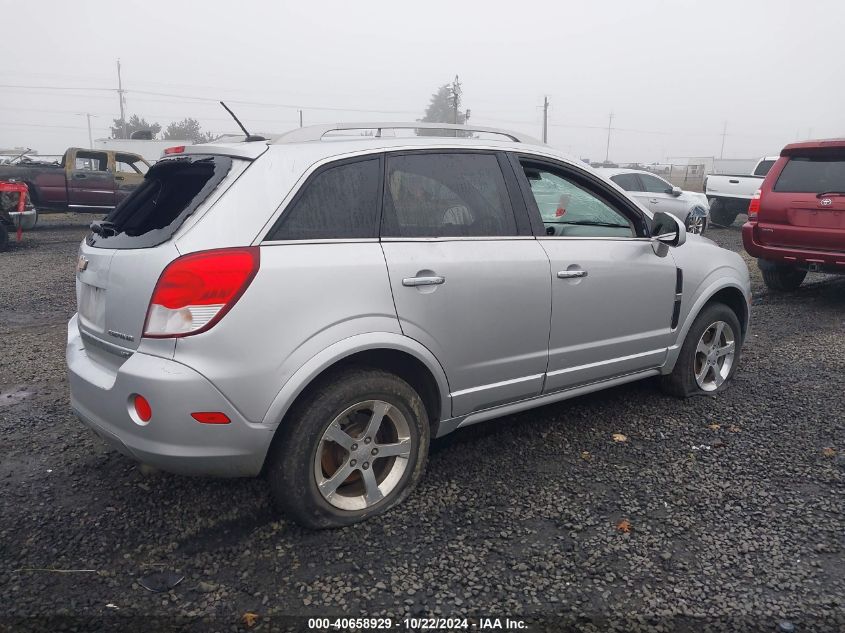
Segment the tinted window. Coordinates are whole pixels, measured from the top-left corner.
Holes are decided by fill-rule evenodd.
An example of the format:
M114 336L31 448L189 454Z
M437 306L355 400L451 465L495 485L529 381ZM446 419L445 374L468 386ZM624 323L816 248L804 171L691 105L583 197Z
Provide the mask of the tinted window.
M619 174L611 177L611 180L626 191L641 191L641 186L636 174Z
M769 171L776 161L773 160L763 160L758 163L752 175L761 176L765 176Z
M623 214L595 194L582 187L563 175L539 168L525 167L525 172L548 235L567 237L635 237L635 232L633 227Z
M380 160L376 158L330 167L320 172L305 185L301 195L286 209L277 223L267 236L266 240L351 239L377 237L376 225L379 206L380 188Z
M195 155L160 161L150 168L143 182L107 216L104 225L109 228L105 235L89 233L88 242L91 246L106 248L148 248L167 241L202 202L209 196L225 177L232 165L232 159L227 157Z
M651 193L666 193L673 188L672 186L656 176L645 174L640 174L640 179L642 182L644 187L644 191Z
M845 192L845 153L838 153L808 157L793 156L784 167L774 186L774 191L802 193Z
M451 153L427 153L413 155L388 157L388 176L382 235L404 237L509 236L517 235L516 224L502 173L497 159L493 154Z

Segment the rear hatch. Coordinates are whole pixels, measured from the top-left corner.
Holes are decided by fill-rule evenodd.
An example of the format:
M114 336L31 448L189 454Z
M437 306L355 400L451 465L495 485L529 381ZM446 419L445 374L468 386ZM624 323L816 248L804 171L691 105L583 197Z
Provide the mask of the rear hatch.
M213 156L192 154L160 161L149 170L142 184L101 222L92 222L92 231L80 247L76 280L79 330L89 356L107 365L118 365L136 349L140 342L149 302L156 283L163 269L180 255L171 237L193 216L200 215L205 207L210 206L242 170L243 165L233 166L234 160L227 156Z
M842 252L845 248L845 146L807 149L782 157L783 165L781 169L774 169L762 190L758 220L758 239L764 244L824 251Z

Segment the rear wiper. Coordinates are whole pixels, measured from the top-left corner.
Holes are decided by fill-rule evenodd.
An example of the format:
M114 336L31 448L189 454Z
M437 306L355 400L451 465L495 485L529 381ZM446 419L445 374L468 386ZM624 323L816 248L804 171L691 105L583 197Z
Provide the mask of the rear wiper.
M103 237L110 237L118 234L117 225L111 222L104 220L100 221L95 221L90 224L91 231Z
M841 191L826 191L828 192L824 192L816 194L816 197L820 199L820 198L828 196L838 196L845 195L845 192Z

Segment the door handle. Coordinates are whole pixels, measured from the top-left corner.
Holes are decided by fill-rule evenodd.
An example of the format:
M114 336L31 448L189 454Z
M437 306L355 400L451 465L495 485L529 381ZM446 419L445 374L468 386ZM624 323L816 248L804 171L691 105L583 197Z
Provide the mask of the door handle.
M84 179L88 177L84 174L80 174L78 173L73 176L76 179Z
M653 199L649 199L649 203L654 204L660 203L659 202L659 200L655 198L651 198Z
M402 282L403 286L410 287L440 285L445 282L445 278L441 276L422 276L420 277L403 278Z
M124 177L122 176L115 176L114 179L116 181L123 181L124 179Z
M582 278L587 276L589 273L585 270L564 270L557 272L557 278L561 279Z

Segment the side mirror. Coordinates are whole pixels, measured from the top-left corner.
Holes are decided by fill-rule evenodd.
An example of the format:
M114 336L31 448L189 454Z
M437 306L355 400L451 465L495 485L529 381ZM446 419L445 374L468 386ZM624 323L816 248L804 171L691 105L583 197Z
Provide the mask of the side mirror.
M673 215L663 212L656 212L653 217L651 225L651 238L659 242L674 247L680 246L686 242L686 229L682 222Z
M682 189L676 186L673 186L670 191L670 194L674 196L674 197L678 197L682 195L683 192Z

